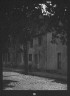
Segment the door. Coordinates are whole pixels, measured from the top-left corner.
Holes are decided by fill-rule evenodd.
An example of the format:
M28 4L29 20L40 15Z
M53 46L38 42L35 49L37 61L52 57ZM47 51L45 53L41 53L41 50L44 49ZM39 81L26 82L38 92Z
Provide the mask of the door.
M37 69L38 60L38 56L39 55L35 54L35 65Z
M57 57L58 69L61 69L61 53L59 53L58 52Z

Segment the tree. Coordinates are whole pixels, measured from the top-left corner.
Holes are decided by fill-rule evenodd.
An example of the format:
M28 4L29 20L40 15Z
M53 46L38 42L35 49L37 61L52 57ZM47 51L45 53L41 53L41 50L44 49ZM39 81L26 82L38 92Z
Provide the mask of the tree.
M25 69L26 73L28 73L28 64L27 60L28 62L27 53L27 44L31 37L32 39L33 35L39 34L45 32L53 32L53 30L55 30L55 34L53 36L54 39L58 38L56 37L61 38L61 40L65 42L64 35L65 37L64 33L65 35L68 30L67 26L66 28L67 24L64 22L68 22L69 20L68 9L69 11L68 6L69 5L65 2L63 2L59 1L57 2L54 0L49 1L45 0L41 1L43 2L35 1L32 3L32 0L30 4L30 5L26 3L25 3L23 8L19 8L23 10L19 10L23 12L21 13L21 12L18 12L22 14L20 15L20 19L19 17L18 19L19 15L16 14L17 13L17 9L15 15L15 17L13 16L10 18L13 20L10 20L11 22L15 20L15 22L14 23L10 23L12 24L8 26L10 27L7 27L6 31L9 31L5 33L7 35L4 37L8 37L9 34L14 34L15 38L19 39L20 43L24 44L24 53ZM17 15L18 21L16 20L15 19L15 18ZM12 10L11 12L9 12L11 15ZM57 35L60 34L60 37ZM40 30L43 29L42 31ZM60 25L59 23L60 21ZM5 45L5 42L4 43Z
M53 30L55 30L55 34L53 36L54 39L53 40L54 42L56 38L60 38L62 42L63 43L67 42L65 41L66 39L64 38L66 38L65 34L67 33L67 29L65 29L67 25L65 24L65 20L68 18L64 16L67 16L63 14L67 14L66 10L65 12L66 4L65 6L63 2L63 6L60 6L58 1L57 3L55 2L52 3L51 1L44 1L46 2L37 3L37 6L36 4L34 8L33 9L34 3L32 7L30 5L30 9L29 10L29 6L24 6L27 7L27 10L25 10L25 14L23 14L21 20L19 20L16 26L15 25L16 31L17 33L20 38L19 40L24 44L24 57L25 65L28 66L27 59L27 43L33 35L38 34L45 32L53 32ZM41 28L45 29L41 31ZM60 34L60 37L57 35ZM27 68L26 66L25 70Z
M62 2L55 2L54 0L52 4L52 1L47 1L39 4L38 5L36 8L37 10L40 9L41 9L42 13L44 18L42 19L44 20L45 19L45 21L43 22L45 22L43 25L47 27L44 29L46 30L43 30L47 32L51 32L55 31L55 33L53 33L53 36L52 43L56 43L56 38L60 38L61 42L63 43L61 44L66 44L67 40L67 36L68 26L69 14L68 9L69 11L68 6L67 4L69 3L64 2L60 3ZM48 21L49 21L48 23L47 20L45 18L46 18L48 17ZM49 26L46 26L46 25L47 22L47 25Z
M25 74L28 74L28 45L27 47L28 43L28 40L30 40L30 35L29 26L27 24L28 22L26 18L23 20L22 18L21 20L17 22L17 26L15 26L16 28L15 32L16 31L17 32L16 35L16 39L17 37L21 45L22 43L23 45L23 50L21 51L25 52L22 54L24 54L23 59L24 57L24 66Z

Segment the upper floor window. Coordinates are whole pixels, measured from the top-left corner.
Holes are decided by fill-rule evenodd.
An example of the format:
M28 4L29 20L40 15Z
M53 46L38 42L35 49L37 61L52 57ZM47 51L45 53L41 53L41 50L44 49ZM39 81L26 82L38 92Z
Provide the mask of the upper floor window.
M42 41L42 37L40 37L42 36L38 37L38 41L39 47L41 45Z
M32 49L33 45L33 38L30 42L30 46Z

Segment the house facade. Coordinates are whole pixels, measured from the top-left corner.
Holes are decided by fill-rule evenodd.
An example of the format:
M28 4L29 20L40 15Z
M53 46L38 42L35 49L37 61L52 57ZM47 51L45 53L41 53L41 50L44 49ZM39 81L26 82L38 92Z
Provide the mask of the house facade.
M32 70L34 71L35 69L46 70L44 71L49 70L55 71L62 74L67 74L67 46L66 45L62 45L61 41L59 40L61 39L57 39L58 44L54 43L51 43L52 37L52 33L48 32L48 33L41 35L39 35L35 37L30 41L32 42L29 42L28 47L28 64L32 66Z

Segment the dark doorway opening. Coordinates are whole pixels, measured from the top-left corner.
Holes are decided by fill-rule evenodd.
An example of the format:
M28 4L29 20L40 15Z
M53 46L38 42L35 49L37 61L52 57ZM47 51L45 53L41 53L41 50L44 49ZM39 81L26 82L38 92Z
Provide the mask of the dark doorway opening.
M35 66L37 69L38 60L38 56L39 55L35 54Z
M57 55L57 59L58 69L61 69L61 53L58 53Z

